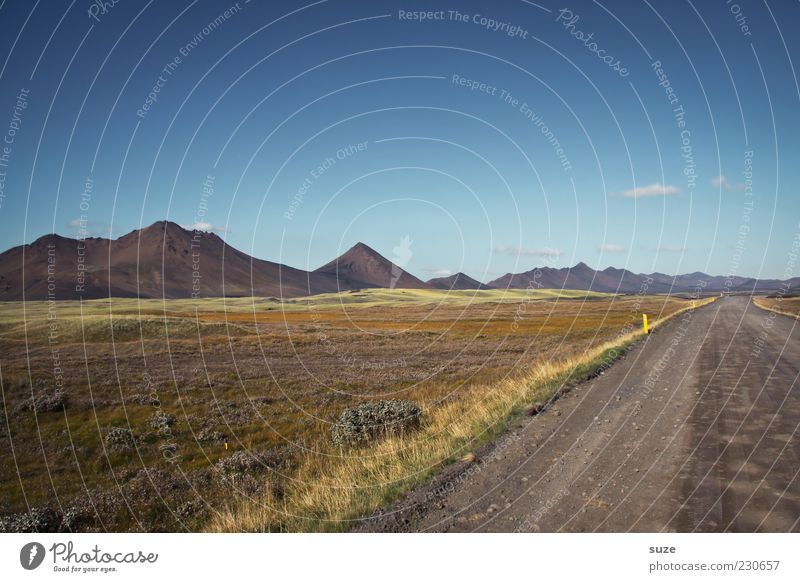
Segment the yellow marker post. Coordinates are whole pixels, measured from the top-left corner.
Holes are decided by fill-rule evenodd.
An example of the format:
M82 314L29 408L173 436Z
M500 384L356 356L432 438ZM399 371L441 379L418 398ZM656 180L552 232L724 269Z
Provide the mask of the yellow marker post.
M228 445L227 440L224 445L225 446L225 450L228 450Z
M643 327L645 334L649 334L648 319L646 314L642 314L643 320Z

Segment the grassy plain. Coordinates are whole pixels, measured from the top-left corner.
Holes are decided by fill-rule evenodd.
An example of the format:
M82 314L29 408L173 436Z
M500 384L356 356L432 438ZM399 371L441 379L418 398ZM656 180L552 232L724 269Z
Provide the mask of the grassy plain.
M767 297L754 297L753 301L758 306L764 309L777 312L797 318L800 318L800 297L796 296L787 296L785 297L773 296Z
M0 515L20 514L31 508L46 508L62 518L63 529L124 531L243 530L344 530L350 521L380 505L498 431L512 412L547 396L563 382L608 357L609 347L635 339L644 311L653 323L688 307L688 301L660 296L628 297L569 291L463 291L369 290L282 301L270 298L12 303L0 304L0 373L4 411L0 416ZM344 409L372 398L412 399L424 409L422 429L413 435L388 439L369 448L342 452L329 445L330 425ZM116 447L108 435L114 428L131 429L134 440L132 447ZM160 412L175 419L166 427L157 424Z

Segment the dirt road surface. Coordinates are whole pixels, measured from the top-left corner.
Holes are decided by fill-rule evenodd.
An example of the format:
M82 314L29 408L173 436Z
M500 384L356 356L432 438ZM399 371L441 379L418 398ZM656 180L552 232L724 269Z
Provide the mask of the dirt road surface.
M709 532L800 531L800 321L761 310L747 297L727 297L674 319L631 348L624 358L598 377L577 386L537 416L521 418L506 435L476 453L474 462L457 462L429 484L368 519L360 528L365 531L514 531Z

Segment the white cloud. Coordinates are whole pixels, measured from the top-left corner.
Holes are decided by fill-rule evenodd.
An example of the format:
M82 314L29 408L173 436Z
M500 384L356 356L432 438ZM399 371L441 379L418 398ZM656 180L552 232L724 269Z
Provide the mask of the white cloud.
M109 236L111 232L111 225L104 223L86 220L84 219L73 219L68 222L68 226L73 229L75 229L80 237Z
M216 226L212 224L204 222L197 222L192 224L186 225L181 226L187 230L194 230L213 233L222 234L226 233L227 229L223 227Z
M677 187L657 182L646 186L636 187L622 192L622 196L630 198L651 197L665 196L679 193L681 191Z
M624 246L612 243L604 243L599 246L599 250L602 252L613 253L621 253L626 251Z
M683 246L679 246L663 245L665 246L660 246L655 249L657 253L683 253L688 252L688 248Z
M721 176L716 177L711 180L711 183L714 188L727 187L729 183L728 182L724 175L719 175Z
M422 270L427 274L437 277L445 277L453 274L453 271L446 269L427 268Z
M728 181L724 175L719 176L714 178L711 181L712 186L716 189L720 189L721 188L730 191L743 191L745 188L745 184L737 183L732 183Z
M562 249L546 247L536 248L531 248L505 245L495 247L494 252L498 254L502 254L514 256L525 256L548 257L555 258L560 257L563 253Z

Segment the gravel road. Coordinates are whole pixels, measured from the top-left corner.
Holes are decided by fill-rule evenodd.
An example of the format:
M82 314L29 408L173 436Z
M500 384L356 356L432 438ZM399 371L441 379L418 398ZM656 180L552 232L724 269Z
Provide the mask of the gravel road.
M612 531L711 531L800 531L800 388L797 384L800 361L800 324L796 319L760 310L746 297L727 297L677 317L631 348L626 356L602 375L577 386L541 414L521 418L504 436L476 453L474 462L457 462L429 484L364 521L361 531L430 531L453 532L484 531Z

